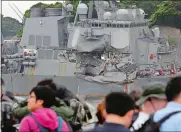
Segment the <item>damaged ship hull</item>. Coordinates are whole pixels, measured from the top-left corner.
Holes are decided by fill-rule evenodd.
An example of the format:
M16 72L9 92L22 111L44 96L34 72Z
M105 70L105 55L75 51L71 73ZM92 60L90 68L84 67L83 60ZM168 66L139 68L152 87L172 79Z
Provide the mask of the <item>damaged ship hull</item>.
M108 93L111 91L120 91L124 90L124 86L122 85L117 84L113 83L106 84L102 84L95 82L90 82L79 78L75 76L68 77L62 76L45 76L31 75L13 74L2 74L2 78L7 81L5 83L6 89L14 93L15 94L20 94L25 95L23 94L28 94L32 88L32 87L36 85L38 81L42 80L46 78L51 78L58 84L64 85L71 91L76 94L84 95L93 94L98 94L103 95ZM165 84L168 82L169 78L159 78L159 79L155 77L156 78L145 78L137 80L130 84L130 89L133 88L139 88L146 84L157 81L161 82Z
M119 9L115 1L105 2L107 1L94 1L98 18L95 19L86 13L91 14L92 6L88 8L86 4L80 2L78 6L74 22L69 25L69 19L71 16L73 9L73 5L63 5L66 7L61 9L54 8L31 8L30 17L26 19L23 31L23 35L20 42L20 46L22 51L22 56L16 55L5 56L5 64L4 70L6 74L2 74L2 77L5 81L6 89L16 94L28 94L33 86L34 86L40 81L46 78L50 78L54 80L55 83L64 85L71 91L76 94L105 94L111 91L120 91L124 89L124 85L120 83L126 80L133 80L136 76L137 68L137 64L152 65L158 64L157 50L160 45L159 40L152 31L148 28L148 20L144 19L146 13L141 9L137 8L131 9ZM138 88L153 81L159 81L166 83L170 78L147 78L136 80L130 84L130 88ZM129 73L133 74L132 78L127 77ZM90 5L94 3L91 0ZM77 72L81 77L76 75Z

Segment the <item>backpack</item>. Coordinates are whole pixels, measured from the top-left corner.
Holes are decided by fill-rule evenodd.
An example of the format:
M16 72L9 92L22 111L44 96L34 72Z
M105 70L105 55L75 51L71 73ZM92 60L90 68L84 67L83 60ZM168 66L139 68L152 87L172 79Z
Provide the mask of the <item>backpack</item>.
M71 126L74 132L75 131L81 130L83 123L85 123L92 118L92 116L88 107L84 106L86 105L84 104L80 101L77 99L72 99L69 101L70 107L74 110L74 114L71 121L69 121L69 123Z
M70 103L70 107L74 110L74 113L71 121L69 121L69 123L71 126L74 132L75 131L81 130L83 122L83 119L85 115L85 111L82 104L77 100L76 99L72 99L68 102Z
M38 126L41 132L49 132L50 130L49 129L44 127L37 121L36 117L31 114L28 115L30 116L34 119ZM53 131L56 132L62 132L63 122L64 121L59 115L58 117L58 128ZM67 126L69 129L69 131L73 131L72 130L69 124L65 121Z
M181 111L178 111L170 113L161 119L157 122L153 122L155 121L153 120L154 114L152 114L148 120L142 125L142 127L137 130L134 130L134 127L130 127L133 128L134 132L159 132L159 129L162 123L168 119L173 115L178 113L181 112Z
M16 103L12 101L14 100L12 100L7 96L3 95L1 105L1 128L2 132L15 132L16 130L13 126L16 122L16 121L13 117L13 104Z
M92 118L91 113L90 115L89 109L85 107L85 103L84 105L83 102L80 101L78 97L77 97L70 91L64 86L62 85L57 85L56 96L57 97L65 102L66 105L70 107L74 110L74 112L73 116L71 120L69 120L69 123L73 130L73 131L77 131L82 129L81 128L83 124L83 122L87 122L87 117L88 119L88 120Z

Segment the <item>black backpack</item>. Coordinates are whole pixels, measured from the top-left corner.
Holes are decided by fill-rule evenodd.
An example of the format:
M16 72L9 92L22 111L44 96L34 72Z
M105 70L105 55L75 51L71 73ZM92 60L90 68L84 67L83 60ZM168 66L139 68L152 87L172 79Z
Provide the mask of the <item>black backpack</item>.
M16 131L15 127L12 126L17 123L17 120L14 119L13 114L13 108L14 104L18 103L18 100L16 100L11 92L7 91L6 94L2 94L1 97L1 128L2 132L14 132Z
M6 101L2 101L1 104L2 107L1 112L1 128L2 132L15 132L15 128L12 126L17 122L13 119L12 110L12 105L11 103Z
M142 125L142 127L137 130L134 130L134 132L160 132L159 129L162 123L168 119L173 115L178 113L181 112L181 111L176 111L174 112L173 112L164 117L160 120L158 122L154 122L153 120L154 114L152 114L148 120ZM131 128L135 129L132 127L131 127Z

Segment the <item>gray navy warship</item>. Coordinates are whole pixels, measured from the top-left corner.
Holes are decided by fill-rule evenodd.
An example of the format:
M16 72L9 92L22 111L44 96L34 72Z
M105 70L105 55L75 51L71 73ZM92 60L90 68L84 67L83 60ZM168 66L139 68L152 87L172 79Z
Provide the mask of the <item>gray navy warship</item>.
M58 84L64 85L74 93L85 94L105 94L111 91L118 91L123 90L123 83L129 81L136 80L129 87L139 87L151 81L157 81L158 77L152 77L135 80L137 75L140 68L144 69L148 68L153 69L160 66L158 54L162 54L162 52L158 53L158 52L166 47L166 51L170 51L166 41L164 41L158 37L158 31L149 29L148 25L149 21L145 19L145 13L142 9L134 7L127 9L120 9L116 1L113 0L109 1L90 1L89 6L79 1L75 18L73 23L69 22L74 7L70 4L63 4L62 8L31 8L31 14L30 18L26 18L22 37L20 42L15 42L14 47L7 50L7 45L2 51L3 60L1 65L2 77L5 81L6 89L16 94L27 94L37 82L46 78L51 78ZM166 82L170 79L167 77L161 77L158 81ZM167 52L163 52L163 58Z

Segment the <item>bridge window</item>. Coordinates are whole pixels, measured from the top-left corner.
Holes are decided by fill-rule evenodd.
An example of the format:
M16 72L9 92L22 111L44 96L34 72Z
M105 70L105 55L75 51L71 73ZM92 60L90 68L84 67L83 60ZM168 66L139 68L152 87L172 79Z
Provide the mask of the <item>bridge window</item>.
M126 29L128 27L130 26L127 24L125 24Z
M98 24L96 22L95 27L98 27Z
M107 27L110 27L110 24L107 24Z
M116 24L112 24L112 27L116 27Z

